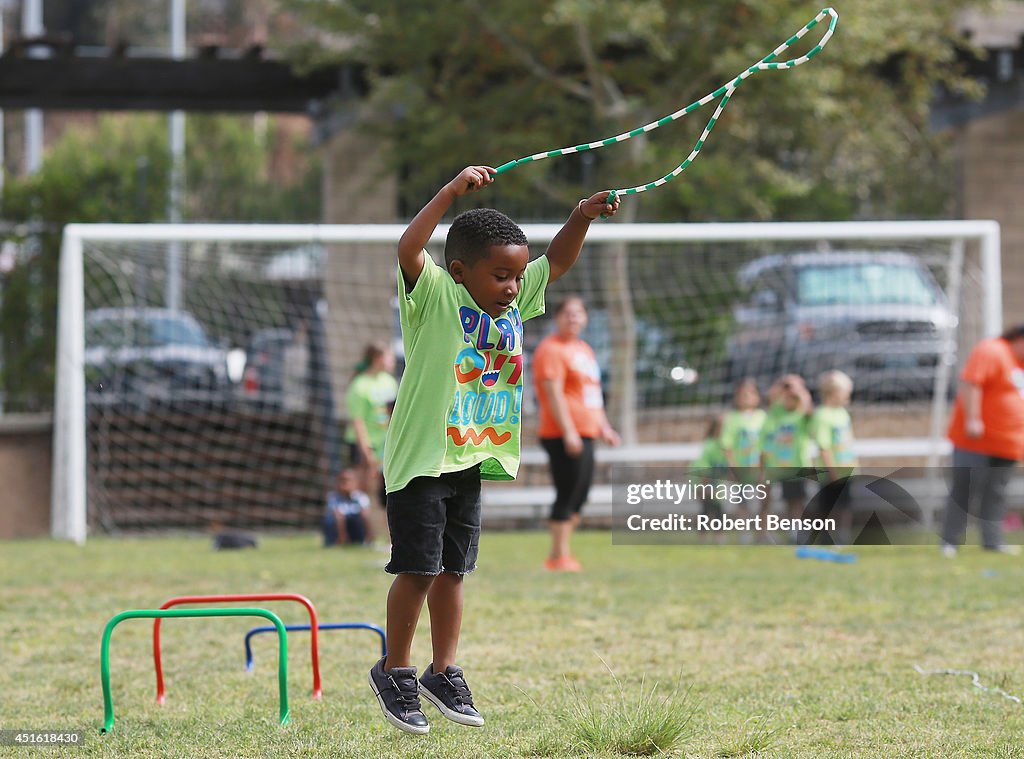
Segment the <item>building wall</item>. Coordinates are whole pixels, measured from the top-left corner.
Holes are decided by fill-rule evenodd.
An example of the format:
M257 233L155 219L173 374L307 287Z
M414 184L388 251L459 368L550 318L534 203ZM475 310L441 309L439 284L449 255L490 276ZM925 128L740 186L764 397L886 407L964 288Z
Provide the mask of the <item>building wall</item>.
M8 415L0 417L0 516L0 539L49 536L50 532L50 512L52 453L52 424L49 416Z
M972 121L962 129L960 136L961 207L965 218L996 220L1001 224L1004 324L1009 325L1024 322L1024 214L1024 108Z

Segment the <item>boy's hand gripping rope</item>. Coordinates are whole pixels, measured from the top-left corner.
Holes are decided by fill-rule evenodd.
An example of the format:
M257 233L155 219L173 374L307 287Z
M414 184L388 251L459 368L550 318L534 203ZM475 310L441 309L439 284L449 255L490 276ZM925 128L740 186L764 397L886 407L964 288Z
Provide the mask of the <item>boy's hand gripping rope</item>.
M640 134L646 133L675 120L721 96L720 102L688 157L670 173L655 181L630 188L612 190L608 198L609 203L613 202L616 196L636 194L661 186L680 174L693 162L739 84L753 73L763 70L784 70L794 68L808 61L823 49L835 31L839 15L832 7L826 7L799 31L771 53L724 85L700 99L658 120L616 136L584 144L538 153L508 162L498 167L495 173L500 174L521 164L592 150L625 141ZM776 58L826 17L830 17L829 27L819 43L806 54L798 58L785 61L775 62Z

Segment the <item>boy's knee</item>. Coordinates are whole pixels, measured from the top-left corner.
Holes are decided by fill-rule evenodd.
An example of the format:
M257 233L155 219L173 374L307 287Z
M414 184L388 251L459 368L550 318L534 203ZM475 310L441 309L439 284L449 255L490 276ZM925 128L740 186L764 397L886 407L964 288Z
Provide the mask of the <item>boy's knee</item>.
M396 575L394 583L425 592L432 584L436 578L435 575L410 573L400 573Z

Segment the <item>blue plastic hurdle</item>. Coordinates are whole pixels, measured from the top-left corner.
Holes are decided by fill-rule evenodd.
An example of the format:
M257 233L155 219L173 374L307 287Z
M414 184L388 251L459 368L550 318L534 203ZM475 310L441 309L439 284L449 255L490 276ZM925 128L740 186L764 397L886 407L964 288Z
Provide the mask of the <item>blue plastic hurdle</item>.
M368 623L320 623L317 630L368 629L378 634L381 642L381 656L387 656L386 636L385 632L381 627ZM247 672L252 672L254 668L254 661L251 640L256 634L275 632L276 628L272 626L260 626L252 629L247 632L244 639L245 655L245 667ZM296 631L310 631L312 627L308 624L300 624L296 625L286 625L285 630L289 632Z

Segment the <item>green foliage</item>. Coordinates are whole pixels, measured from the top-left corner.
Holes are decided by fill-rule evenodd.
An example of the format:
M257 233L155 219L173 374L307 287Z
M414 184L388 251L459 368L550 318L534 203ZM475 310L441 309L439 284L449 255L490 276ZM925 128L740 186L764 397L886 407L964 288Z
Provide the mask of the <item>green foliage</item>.
M167 147L167 120L161 115L104 116L94 125L69 129L48 151L39 172L31 176L7 179L3 194L3 219L9 222L30 222L43 230L40 234L15 238L21 247L17 264L0 282L0 388L5 394L5 411L41 411L51 407L55 357L58 266L62 227L70 222L149 222L166 220L171 165ZM297 180L289 184L279 183L269 173L271 149L278 141L272 126L258 140L250 118L206 115L192 117L187 121L186 190L182 217L189 221L315 221L319 219L319 163L312 161L305 144L284 146L298 167Z
M184 217L191 221L317 222L320 216L319 189L321 174L319 161L314 159L308 144L296 141L283 147L299 168L297 180L283 185L270 176L270 149L279 142L278 130L271 124L262 131L253 127L253 117L231 117L203 114L190 116L188 120L186 181L188 192Z
M341 59L364 64L377 107L368 111L367 127L393 138L393 157L414 211L442 181L469 162L497 164L528 154L614 135L672 112L720 86L802 27L819 7L772 0L711 3L665 0L623 3L610 0L495 0L491 2L425 0L412 6L402 0L350 0L344 3L283 0L325 38L339 41L332 50L321 44L297 48L296 57L307 64ZM937 83L969 90L955 66L953 18L963 5L956 0L909 0L897 6L878 0L839 4L839 29L825 51L807 65L790 72L760 72L741 85L696 163L667 188L631 200L643 220L753 220L929 217L947 214L952 190L948 137L928 132L928 104ZM592 153L524 166L502 176L497 198L529 218L560 218L565 206L583 193L605 187L630 186L662 176L685 159L715 106L711 104L643 138ZM819 40L823 24L785 55L796 58Z

